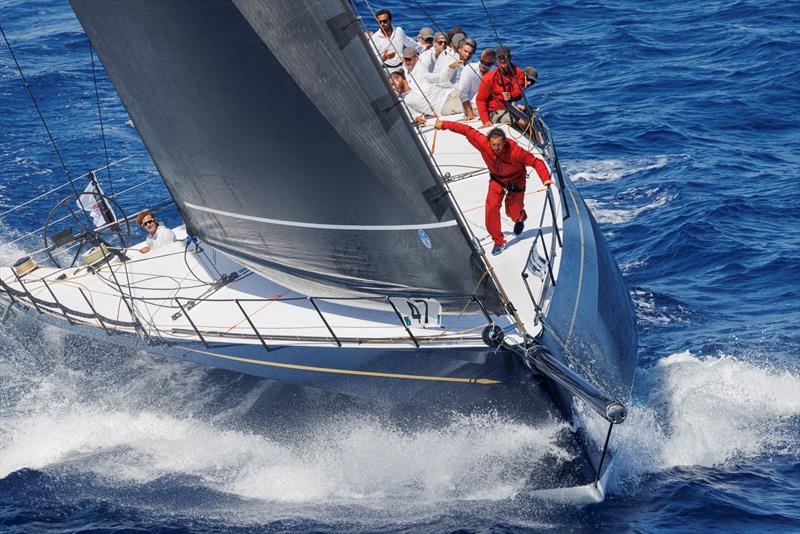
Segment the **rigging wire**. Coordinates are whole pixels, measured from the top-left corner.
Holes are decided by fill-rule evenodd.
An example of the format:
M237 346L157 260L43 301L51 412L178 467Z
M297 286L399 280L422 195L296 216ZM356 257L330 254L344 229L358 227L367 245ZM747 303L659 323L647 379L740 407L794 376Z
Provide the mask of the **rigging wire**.
M431 111L436 119L440 118L435 109L433 105L423 91L421 91L422 96ZM402 59L402 51L398 51L396 47L393 42L389 38L389 43L391 47L394 51L398 58ZM365 4L372 15L373 19L377 19L376 18L375 12L370 3L369 0L364 0ZM408 74L412 79L418 88L422 89L422 87L410 71ZM403 99L398 96L399 100L402 101L407 110L411 111L405 103ZM372 41L370 37L369 42L372 45ZM435 133L434 135L434 141L435 139ZM381 31L380 29L377 31ZM435 147L435 141L434 144Z
M419 0L414 0L415 3L436 30L442 33L446 34L441 27L428 12ZM480 0L494 34L499 45L503 46L502 40L501 40L488 10L482 0ZM480 78L480 83L487 86L487 88L491 89L483 79L483 76L478 72L477 72L472 64L465 64L464 67L468 67ZM523 90L514 77L514 81L517 85L526 103L526 106L531 106Z
M53 136L47 124L43 114L28 82L22 70L15 53L1 25L0 32L11 55L21 78L28 93L34 105L38 115L48 135L50 142L67 177L75 195L76 199L80 201L81 197L76 187L73 179L56 144ZM89 217L85 210L81 210L88 223L89 223Z
M183 254L183 260L185 265L187 269L196 280L202 284L206 286L214 286L216 281L205 281L198 277L194 271L189 264L187 256L188 250L192 243L191 239L187 238L184 249ZM196 244L196 247L199 248L199 244ZM197 252L194 256L197 257Z
M487 17L487 19L499 45L504 46L488 9L484 1L485 0L479 0ZM517 85L517 87L520 91L527 107L531 106L523 89L516 78L514 69L515 67L511 62L509 57L509 67L512 73L512 82ZM499 63L498 68L499 70Z
M45 226L42 227L27 233L15 239L3 244L6 245L10 245L20 241L33 235L45 229ZM138 188L157 178L153 177L140 183L130 187L120 192L117 196L121 195ZM70 214L51 222L50 224L54 224L63 221L70 217ZM95 228L95 230L102 229L109 225L99 228ZM166 203L171 203L171 200Z
M422 11L425 16L431 23L434 28L441 33L446 34L448 32L444 32L442 27L437 23L420 2L419 0L414 0L418 8ZM490 89L491 89L488 85L483 79L483 76L479 72L475 70L474 65L470 63L465 63L464 68L469 67L472 71L479 79L481 84L486 85ZM476 49L473 53L477 52Z
M0 219L6 216L6 215L45 197L61 189L70 185L70 182L66 182L48 191L29 200L13 207L1 213L0 214ZM114 166L135 156L131 155L111 162L107 166ZM85 173L75 178L77 180L88 176L92 173L107 168L104 166Z
M114 197L113 184L111 174L108 151L100 102L99 92L96 73L93 48L90 40L88 41L90 54L93 78L97 108L100 128L104 151L106 162L106 168L108 176L109 188L109 193L111 197Z

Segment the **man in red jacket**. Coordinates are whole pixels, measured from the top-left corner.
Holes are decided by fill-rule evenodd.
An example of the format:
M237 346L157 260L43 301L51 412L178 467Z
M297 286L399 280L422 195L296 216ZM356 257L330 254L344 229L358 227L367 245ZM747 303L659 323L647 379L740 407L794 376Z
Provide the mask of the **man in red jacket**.
M505 247L506 243L501 227L500 208L505 198L506 215L514 221L514 234L519 235L523 230L527 215L524 209L524 196L526 177L526 167L533 167L544 185L549 186L552 182L546 163L519 146L515 141L508 139L502 129L494 128L486 135L462 123L437 120L434 128L448 130L464 135L473 146L478 149L490 173L490 179L485 208L485 225L494 242L492 254L499 255Z
M506 110L506 105L511 105L522 98L522 92L526 85L526 77L525 72L512 64L510 49L505 46L500 46L495 50L498 64L497 68L484 75L480 84L476 98L476 106L484 128L494 123L501 123L512 124L512 117Z

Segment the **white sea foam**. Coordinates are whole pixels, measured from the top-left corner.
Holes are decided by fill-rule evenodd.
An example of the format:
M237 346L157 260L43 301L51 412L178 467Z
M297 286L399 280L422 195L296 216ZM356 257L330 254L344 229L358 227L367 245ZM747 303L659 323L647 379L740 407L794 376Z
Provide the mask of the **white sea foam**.
M232 405L225 384L208 380L209 368L175 360L158 360L146 354L92 354L89 347L71 347L61 331L47 326L34 339L18 340L3 333L0 340L10 352L0 359L0 396L8 401L0 409L0 479L23 468L88 472L117 486L145 484L166 476L187 476L216 491L273 503L373 503L381 508L388 502L408 501L415 507L434 502L509 499L522 490L543 454L567 458L567 453L554 443L563 424L531 426L490 414L468 416L452 415L447 423L434 429L412 430L397 428L369 416L339 416L319 424L303 437L251 433L241 430L240 420L262 389L262 382L238 392ZM214 399L225 398L225 405L217 407ZM76 353L86 360L74 362Z
M649 190L637 196L648 196L648 202L642 205L635 207L615 207L615 203L610 200L585 199L586 204L591 210L596 220L602 224L620 224L628 222L634 219L643 213L660 208L670 203L676 196L666 191L656 192Z
M639 371L637 389L647 392L645 400L632 404L627 421L613 430L611 447L616 451L616 484L648 474L683 466L713 466L760 455L774 453L800 455L800 445L797 434L797 419L800 415L800 374L795 371L768 368L730 356L699 358L687 351L663 358L654 367ZM600 436L606 429L602 421L595 417L586 419L593 435Z
M641 268L648 264L646 259L637 259L631 261L625 262L620 264L620 269L623 274L628 274Z
M0 233L4 238L0 244L0 266L7 266L12 264L21 257L26 254L24 249L18 244L8 244L8 242L23 234L16 230L11 229L2 221L0 221Z
M44 334L17 344L5 333L0 340L8 351L0 360L0 394L6 401L0 408L0 478L23 468L88 472L117 486L138 486L168 476L187 476L214 490L262 502L286 505L351 504L428 513L435 502L451 507L474 501L508 502L520 493L543 454L566 458L568 454L553 443L561 425L530 426L495 415L452 416L449 422L436 429L412 430L396 428L371 418L339 417L317 426L310 437L274 436L240 430L240 408L254 404L248 390L239 393L239 404L210 410L205 403L228 392L209 389L207 368L173 360L157 360L145 354L103 355L100 364L74 367L60 355L70 350L56 329L45 329ZM800 416L800 375L795 371L773 369L729 356L698 358L687 352L666 357L654 366L639 373L637 387L645 396L632 404L627 422L615 428L612 440L617 477L611 491L625 491L621 482L679 466L712 466L765 453L799 454L791 419ZM603 438L603 420L589 413L584 419L592 434Z
M668 164L669 159L665 154L648 158L624 159L592 160L570 161L565 163L566 170L571 178L577 182L614 181L627 176L641 172L663 168Z
M279 444L264 436L219 428L207 422L147 412L134 413L77 406L68 411L36 414L0 426L0 477L24 467L42 469L54 466L89 471L117 484L141 484L172 474L195 476L210 488L248 498L287 503L407 500L426 502L457 500L498 500L513 497L524 487L534 463L545 453L566 456L552 441L560 426L533 428L489 415L457 418L441 429L414 432L402 431L371 421L339 420L319 429L313 440L292 446Z
M288 445L260 435L229 429L203 420L144 410L127 409L119 397L113 409L100 402L86 403L58 387L74 388L81 379L79 371L67 376L60 373L50 374L46 385L40 385L38 409L5 414L0 423L0 478L22 468L45 469L50 468L87 470L117 484L141 484L169 475L192 475L210 488L246 498L279 503L423 503L478 500L503 500L514 497L524 486L530 471L544 453L566 456L552 441L560 426L531 427L493 415L455 416L449 424L435 430L409 431L387 426L375 420L339 419L322 425L311 440ZM627 421L615 429L612 440L618 481L680 466L712 466L732 460L772 452L798 454L798 442L784 426L789 418L800 416L800 377L794 372L766 368L728 356L700 359L687 352L663 358L657 365L640 373L638 388L648 392L645 401L633 404ZM600 419L589 414L586 418L591 433L601 435L605 428Z
M658 305L654 293L638 289L633 289L631 292L632 299L636 312L636 317L640 324L650 323L651 324L667 324L684 323L688 322L687 311L683 305L676 303L672 308ZM624 268L622 272L626 272Z

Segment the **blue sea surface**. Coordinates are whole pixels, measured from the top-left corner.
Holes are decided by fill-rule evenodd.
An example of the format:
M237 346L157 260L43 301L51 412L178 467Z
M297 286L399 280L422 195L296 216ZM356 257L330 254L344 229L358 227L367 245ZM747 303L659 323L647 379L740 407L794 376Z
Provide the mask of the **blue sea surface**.
M608 239L633 296L640 335L640 362L629 419L613 433L616 466L606 502L581 508L543 503L527 496L516 463L547 438L548 429L530 427L490 414L454 417L450 424L433 430L398 429L375 418L335 414L319 418L311 431L258 421L258 399L273 386L264 381L96 344L75 346L56 330L25 336L0 327L0 532L167 531L464 531L800 532L800 151L800 4L773 0L679 2L618 0L537 2L486 0L498 36L511 46L516 64L536 66L540 78L527 95L540 107L554 135L564 169L578 185ZM168 199L168 193L97 58L94 72L87 39L66 1L0 0L0 20L68 170L73 176L132 155L99 176L104 189L116 192L126 210ZM0 43L0 213L64 183L67 178L4 43ZM478 50L498 42L480 1L391 0L379 5L393 9L395 23L414 35L421 26L461 27L478 40ZM54 200L49 196L0 217L0 258L6 264L41 245L26 233L43 226ZM95 88L95 74L108 152L103 147ZM163 215L169 224L180 223L176 212Z

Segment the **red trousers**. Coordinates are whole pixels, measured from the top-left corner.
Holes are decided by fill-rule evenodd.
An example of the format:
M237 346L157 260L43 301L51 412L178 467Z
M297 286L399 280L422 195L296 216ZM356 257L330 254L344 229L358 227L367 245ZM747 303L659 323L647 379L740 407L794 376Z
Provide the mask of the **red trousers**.
M502 186L494 180L490 180L487 195L485 207L485 222L486 228L493 239L495 245L500 245L506 242L501 228L500 209L505 198L505 205L506 215L515 222L523 221L527 219L527 215L524 209L524 198L525 192L508 193ZM512 181L518 189L524 188L526 183L525 174L521 177Z

